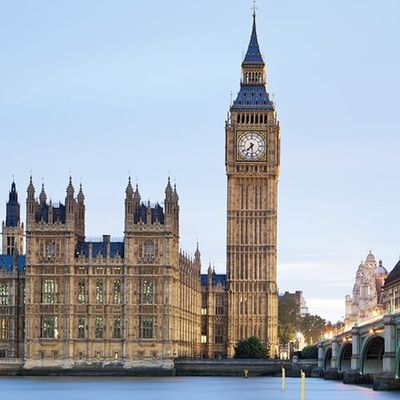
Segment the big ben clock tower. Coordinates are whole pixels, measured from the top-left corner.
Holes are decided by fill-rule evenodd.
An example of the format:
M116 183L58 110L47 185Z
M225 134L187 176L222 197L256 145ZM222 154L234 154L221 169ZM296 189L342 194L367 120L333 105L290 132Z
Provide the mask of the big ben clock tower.
M253 11L253 26L249 45L242 64L240 91L232 105L226 125L227 218L227 265L228 299L228 355L233 357L235 344L240 340L252 336L256 336L270 347L271 357L276 353L278 344L277 329L277 320L278 314L276 273L277 257L277 194L280 159L280 144L279 123L276 117L275 107L269 96L266 84L266 68L259 48L256 29L256 17Z

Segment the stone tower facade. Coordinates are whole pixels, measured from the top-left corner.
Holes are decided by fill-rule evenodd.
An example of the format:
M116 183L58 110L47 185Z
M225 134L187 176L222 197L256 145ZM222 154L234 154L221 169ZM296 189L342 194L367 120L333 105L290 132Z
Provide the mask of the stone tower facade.
M197 248L194 259L182 252L179 245L179 199L176 187L172 188L169 180L165 190L164 209L160 204L142 203L138 187L134 190L129 179L125 200L125 225L124 240L112 241L109 235L103 235L102 241L86 241L85 236L85 198L81 186L77 196L70 178L66 191L65 204L48 202L43 184L39 197L35 198L35 189L31 180L27 189L26 264L25 282L26 286L25 368L61 366L65 368L87 363L115 362L128 367L134 360L167 360L177 357L196 357L200 350L201 269L200 253Z
M276 275L277 253L277 199L280 158L280 142L279 123L276 116L274 103L270 100L266 84L266 68L259 48L256 30L256 21L254 12L251 37L248 49L242 64L242 72L240 90L236 99L231 106L226 126L227 219L227 274L228 296L228 355L233 355L236 341L255 335L270 346L271 354L275 353L278 345L277 328L277 279Z

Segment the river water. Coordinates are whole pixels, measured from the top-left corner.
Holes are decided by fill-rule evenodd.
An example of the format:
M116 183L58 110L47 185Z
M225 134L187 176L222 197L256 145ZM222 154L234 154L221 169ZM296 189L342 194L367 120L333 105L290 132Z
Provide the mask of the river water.
M287 378L285 391L281 391L281 378L257 377L247 379L235 377L177 377L155 378L120 377L116 378L106 377L95 378L91 377L0 377L0 400L11 400L126 400L215 400L300 400L301 396L300 389L301 381L297 378ZM381 400L400 399L400 392L375 392L370 388L351 385L344 385L339 382L326 381L316 378L306 378L305 400L359 400L372 399Z

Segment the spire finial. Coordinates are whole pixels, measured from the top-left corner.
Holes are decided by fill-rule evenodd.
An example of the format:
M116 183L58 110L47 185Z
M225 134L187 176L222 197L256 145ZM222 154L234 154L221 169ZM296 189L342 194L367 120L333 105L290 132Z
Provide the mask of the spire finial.
M252 5L253 15L252 13L253 17L253 22L255 23L256 14L256 10L258 9L256 4L256 0L253 0L253 7Z

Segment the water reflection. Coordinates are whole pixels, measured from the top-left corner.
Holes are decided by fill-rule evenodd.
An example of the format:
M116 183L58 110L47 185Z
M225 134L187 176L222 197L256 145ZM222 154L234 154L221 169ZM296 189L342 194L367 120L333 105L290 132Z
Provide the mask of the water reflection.
M129 399L152 400L258 400L300 400L300 379L292 378L287 379L285 392L281 391L281 378L260 377L247 379L231 377L170 377L166 378L92 377L0 377L0 398L10 400L122 400ZM400 393L375 392L370 388L343 384L339 382L325 381L318 379L307 378L306 383L306 400L357 400L372 399L381 400L400 399Z

